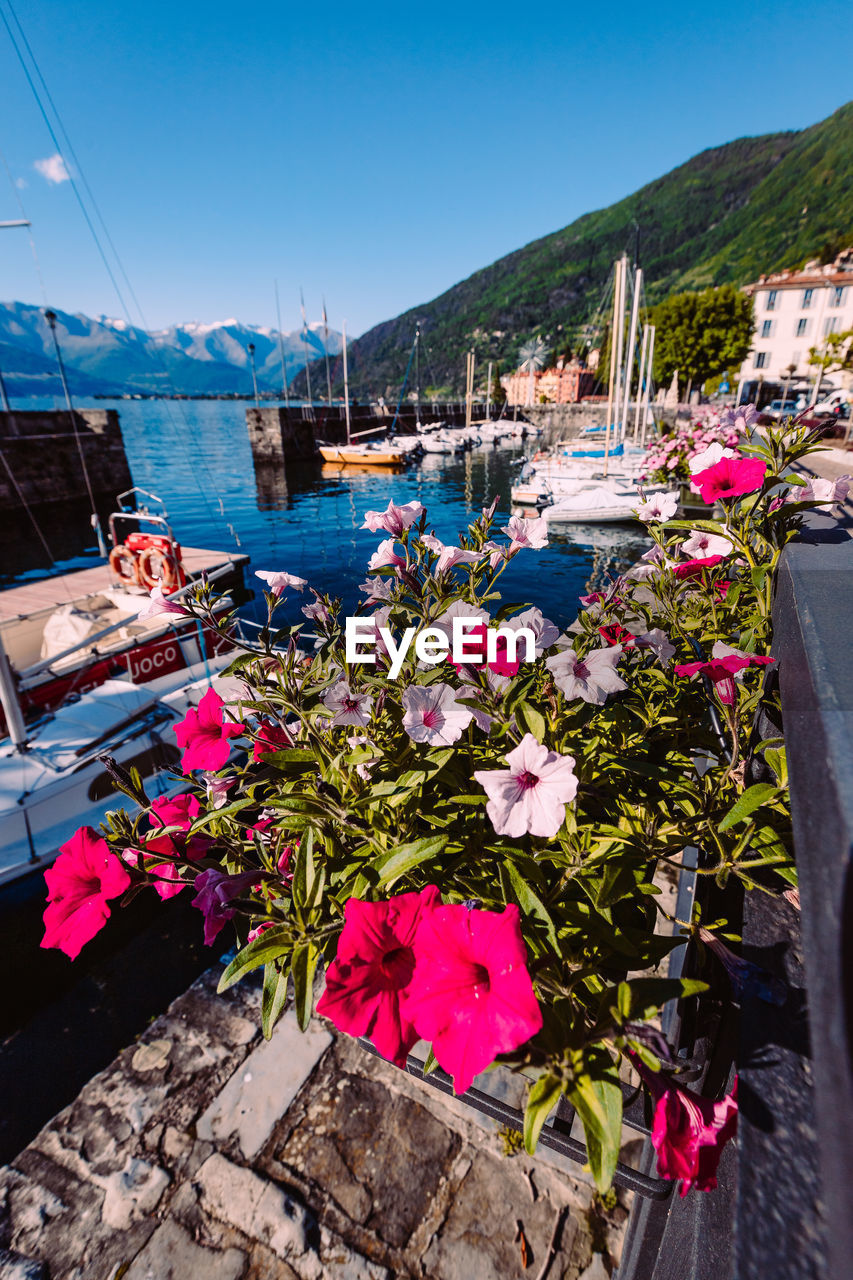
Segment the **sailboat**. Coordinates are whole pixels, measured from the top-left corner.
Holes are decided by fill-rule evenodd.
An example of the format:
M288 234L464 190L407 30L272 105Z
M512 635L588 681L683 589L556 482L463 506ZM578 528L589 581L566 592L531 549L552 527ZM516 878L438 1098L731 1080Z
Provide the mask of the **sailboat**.
M318 449L324 463L336 463L345 465L400 466L406 461L406 453L385 443L375 441L371 442L352 443L357 438L375 434L378 429L352 434L351 427L350 402L349 398L346 323L343 324L343 350L344 399L346 426L346 444L336 445L318 442Z

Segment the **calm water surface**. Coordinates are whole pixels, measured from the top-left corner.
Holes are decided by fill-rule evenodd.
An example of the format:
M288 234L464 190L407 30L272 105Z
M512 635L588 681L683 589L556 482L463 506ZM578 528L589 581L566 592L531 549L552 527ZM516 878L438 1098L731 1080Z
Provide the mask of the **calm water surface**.
M509 492L524 452L533 452L530 441L481 447L452 457L429 455L398 473L385 468L354 470L316 463L289 464L286 477L282 467L255 468L245 425L245 404L214 401L79 401L79 406L118 409L133 483L164 498L177 539L186 545L247 553L252 558L246 585L259 587L254 569L283 569L305 578L319 591L341 596L348 611L362 598L357 590L379 537L361 528L365 511L415 499L426 505L429 522L439 538L450 543L497 493L499 525L509 517ZM553 621L564 626L577 614L577 596L607 580L605 576L631 564L648 544L639 526L575 526L568 532L553 532L547 549L519 553L500 577L503 600L538 604ZM63 569L92 563L93 552L61 563ZM54 407L50 400L21 401L15 407ZM256 616L257 600L242 609L247 616ZM298 600L289 610L296 621Z

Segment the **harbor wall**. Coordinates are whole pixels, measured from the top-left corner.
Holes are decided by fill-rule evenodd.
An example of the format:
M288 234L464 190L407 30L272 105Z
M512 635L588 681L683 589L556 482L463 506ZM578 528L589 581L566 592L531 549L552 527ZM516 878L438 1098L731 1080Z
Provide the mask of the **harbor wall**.
M291 406L247 407L246 420L253 456L257 463L294 459L305 459L314 456L316 442L338 444L346 441L346 416L344 405L321 406ZM394 406L377 404L353 405L350 410L351 434L356 438L360 432L374 430L378 433L390 429L396 417L395 432L403 435L415 433L417 422L441 421L450 426L465 425L466 407L463 402L426 402L418 405L408 401L397 410ZM485 402L473 404L472 417L475 421L487 417ZM525 411L508 409L507 415L523 417ZM496 417L499 410L497 406L492 406L491 416Z
M556 439L560 436L570 438L585 427L594 425L605 426L607 418L607 404L596 403L592 404L582 402L577 404L541 404L525 407L522 412L529 421ZM676 410L657 405L651 405L656 421L675 422ZM634 419L634 408L632 404L628 417L628 431L632 432Z
M118 412L113 409L74 410L73 421L67 410L0 412L0 574L10 575L31 569L49 567L50 561L32 522L37 522L54 558L63 560L85 552L97 543L90 523L90 505L81 457L82 452L95 500L95 507L106 533L108 516L115 508L115 496L133 484L123 442Z

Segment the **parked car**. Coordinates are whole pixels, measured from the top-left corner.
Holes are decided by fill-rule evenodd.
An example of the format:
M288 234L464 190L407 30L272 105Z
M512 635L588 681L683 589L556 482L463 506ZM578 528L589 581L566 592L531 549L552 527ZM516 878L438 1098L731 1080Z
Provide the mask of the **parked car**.
M799 412L801 407L797 400L791 399L777 399L772 401L761 411L766 415L777 420L788 417L793 417Z

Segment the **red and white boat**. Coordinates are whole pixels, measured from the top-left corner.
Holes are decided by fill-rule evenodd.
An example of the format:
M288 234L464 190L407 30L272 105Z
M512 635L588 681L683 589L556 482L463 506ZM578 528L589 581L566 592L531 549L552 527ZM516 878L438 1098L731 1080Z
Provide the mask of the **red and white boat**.
M138 615L148 601L150 588L160 581L165 594L179 595L204 573L220 593L238 594L244 590L244 571L250 557L181 546L175 537L160 499L137 488L119 496L119 509L110 518L111 550L107 564L12 587L0 593L0 643L11 666L24 719L31 720L114 679L122 679L141 686L217 657L225 646L222 640L193 620L167 613L140 619ZM232 606L228 596L221 604L223 612ZM161 510L152 512L148 503L159 503ZM6 731L0 712L0 735Z

